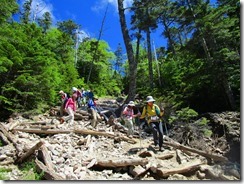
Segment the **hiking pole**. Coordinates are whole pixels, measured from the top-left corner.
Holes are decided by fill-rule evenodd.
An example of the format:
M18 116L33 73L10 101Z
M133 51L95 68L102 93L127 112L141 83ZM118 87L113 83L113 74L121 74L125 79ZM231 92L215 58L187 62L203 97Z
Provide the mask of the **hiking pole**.
M139 130L139 137L140 145L140 149L142 147L141 142L141 130L140 126L138 126Z
M166 132L167 137L168 136L168 132L166 123L164 123Z

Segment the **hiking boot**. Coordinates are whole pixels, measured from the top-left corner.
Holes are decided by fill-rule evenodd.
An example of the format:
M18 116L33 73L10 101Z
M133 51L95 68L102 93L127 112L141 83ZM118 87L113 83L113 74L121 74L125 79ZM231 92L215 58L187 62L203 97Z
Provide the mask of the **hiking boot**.
M164 151L164 148L160 147L159 146L159 151Z

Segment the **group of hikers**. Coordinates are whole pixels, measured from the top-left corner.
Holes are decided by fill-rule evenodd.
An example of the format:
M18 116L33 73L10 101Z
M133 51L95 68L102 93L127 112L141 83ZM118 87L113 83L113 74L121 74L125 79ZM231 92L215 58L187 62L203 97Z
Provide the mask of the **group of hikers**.
M140 128L143 129L142 127L146 124L152 131L153 135L154 144L155 146L159 145L159 151L162 151L163 139L163 132L162 117L164 114L164 110L163 108L159 108L159 106L154 103L155 101L153 97L151 96L147 96L146 100L146 104L143 108L142 113L137 109L136 108L137 113L134 113L135 109L135 105L134 101L130 101L127 106L123 109L122 116L123 121L124 119L125 125L128 129L127 135L130 137L134 134L134 126L133 119L135 122L134 118L139 118L140 122Z
M83 87L81 90L80 90L75 87L72 87L71 92L72 90L72 94L70 97L69 93L65 93L63 90L59 91L59 93L61 96L61 100L62 102L60 108L60 117L61 115L60 122L63 123L69 121L70 121L69 124L72 125L73 125L74 119L74 114L78 106L78 108L79 108L83 106L86 106L91 109L95 109L96 107L96 102L97 98L95 98L92 89L85 91ZM68 116L64 116L64 111L68 113Z
M163 141L163 134L162 117L164 113L164 109L155 104L155 99L151 96L147 96L146 100L146 104L143 108L142 113L136 108L134 101L130 101L123 109L121 114L121 118L124 122L125 126L128 130L127 133L128 137L132 137L134 133L134 123L136 118L139 119L140 125L140 130L145 124L152 130L154 143L155 146L159 145L159 151L163 150L162 149ZM72 126L74 122L74 113L78 107L85 106L91 109L96 110L96 102L94 102L98 99L94 97L92 90L85 91L84 88L80 90L75 87L72 87L72 95L70 96L62 90L58 93L61 95L62 103L60 109L60 116L61 114L60 122L63 123L69 121ZM64 116L64 109L68 114L68 116Z

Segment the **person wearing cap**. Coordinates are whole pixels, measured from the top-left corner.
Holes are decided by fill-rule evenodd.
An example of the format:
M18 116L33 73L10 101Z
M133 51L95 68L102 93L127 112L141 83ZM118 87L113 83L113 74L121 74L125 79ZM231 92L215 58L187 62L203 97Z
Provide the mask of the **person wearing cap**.
M65 123L63 122L68 121L70 120L70 125L73 125L74 119L74 113L76 110L76 101L77 95L75 94L73 94L71 98L70 97L65 105L65 109L68 114L68 116L64 117L63 116L60 120L61 123Z
M77 99L76 99L78 106L78 108L82 106L81 101L82 96L82 92L78 89L76 87L72 87L72 93L77 95Z
M63 116L64 112L65 104L67 102L68 98L68 94L66 93L62 90L60 90L59 93L61 96L61 103L62 101L60 108L60 116Z
M162 121L160 121L160 118L163 116L164 112L160 110L160 108L155 104L154 103L155 101L152 96L147 96L146 101L147 105L143 107L142 116L141 114L140 119L146 119L147 122L149 126L152 130L153 134L154 144L155 146L159 145L159 149L160 151L162 150L163 140L163 132Z
M123 120L125 121L125 125L128 129L127 135L130 136L132 136L134 133L133 118L140 116L140 112L139 112L136 114L134 114L133 106L134 108L135 106L135 105L134 101L130 101L126 107L124 109L122 113Z

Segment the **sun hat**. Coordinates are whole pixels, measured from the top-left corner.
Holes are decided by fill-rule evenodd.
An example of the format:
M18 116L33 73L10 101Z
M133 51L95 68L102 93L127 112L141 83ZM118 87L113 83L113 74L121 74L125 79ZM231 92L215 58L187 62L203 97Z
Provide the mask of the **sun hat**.
M60 90L59 93L60 94L64 93L64 91Z
M72 90L73 92L78 90L77 89L76 87L72 87Z
M95 96L94 95L93 100L98 100L98 98L99 97Z
M135 103L132 101L131 100L128 104L128 106L135 106Z
M147 96L146 101L147 102L155 102L155 101L152 96Z

